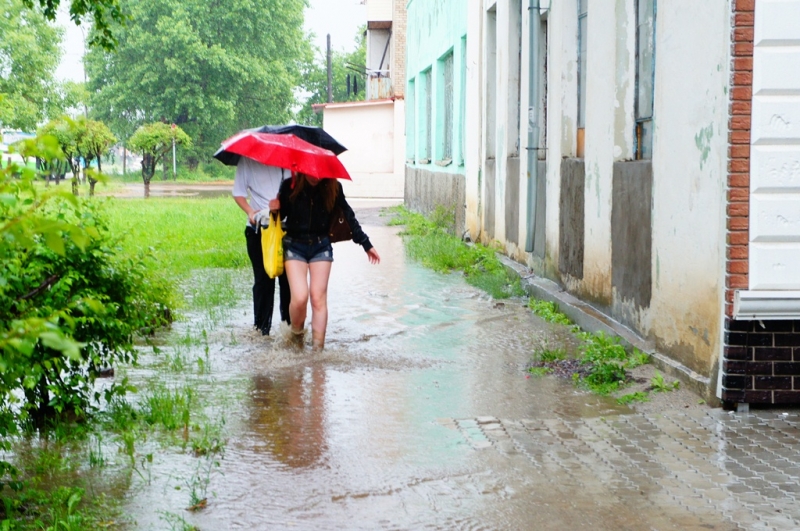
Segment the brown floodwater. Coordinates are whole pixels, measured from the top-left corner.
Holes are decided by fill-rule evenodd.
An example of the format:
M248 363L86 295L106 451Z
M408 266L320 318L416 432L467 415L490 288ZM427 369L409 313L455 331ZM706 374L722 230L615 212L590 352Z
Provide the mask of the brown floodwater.
M566 327L549 325L533 315L522 300L496 301L466 284L460 274L439 275L407 259L397 228L386 227L376 202L362 202L358 215L383 259L379 266L370 266L361 248L348 242L336 244L329 294L330 313L326 351L319 353L287 342L279 326L269 338L252 331L249 271L205 270L185 285L189 294L222 297L217 305L190 313L152 340L160 350L143 345L138 367L117 367L117 380L126 375L139 390L129 398L141 405L170 393L197 398L203 406L192 411L192 431L138 433L131 466L121 435L100 433L58 449L46 440L22 442L15 448L17 461L36 468L37 454L48 448L63 455L66 465L44 479L52 485L79 483L87 488L87 498L103 493L121 501L123 515L109 528L138 530L321 529L374 530L548 530L575 529L608 530L799 529L800 517L795 493L800 492L800 413L765 411L740 416L718 410L669 410L638 414L608 398L589 394L565 381L549 377L528 377L525 369L535 351L546 348L576 349L576 340ZM189 508L203 498L203 508Z
M249 277L240 278L242 299L233 311L208 334L211 370L208 378L187 377L196 392L212 394L225 421L226 446L218 467L185 453L156 449L148 483L139 479L126 497L126 511L133 515L140 529L165 528L164 513L176 513L201 529L497 529L526 528L535 505L518 496L530 487L530 480L513 468L478 450L491 444L477 427L481 419L585 418L629 411L607 399L580 392L570 383L548 378L526 378L525 367L536 348L573 342L565 329L555 329L532 315L521 300L497 302L465 283L459 274L440 275L407 260L396 228L382 226L374 209L363 213L362 222L379 222L365 227L382 258L380 266L370 266L362 249L349 242L334 245L335 260L329 288L329 323L326 350L321 354L287 344L278 330L269 339L250 332ZM208 507L200 511L188 512L190 489L200 484L208 497ZM147 368L130 372L132 379L149 377ZM175 338L194 323L190 321L176 325Z

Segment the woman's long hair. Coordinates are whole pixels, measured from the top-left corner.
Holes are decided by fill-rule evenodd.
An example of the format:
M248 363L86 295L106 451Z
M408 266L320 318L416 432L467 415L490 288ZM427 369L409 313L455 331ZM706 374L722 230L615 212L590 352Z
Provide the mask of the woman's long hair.
M321 188L324 199L324 205L327 212L332 212L335 205L338 194L338 183L336 179L328 178L319 179L317 186ZM291 178L294 180L290 199L293 203L297 197L308 183L307 175L298 172Z

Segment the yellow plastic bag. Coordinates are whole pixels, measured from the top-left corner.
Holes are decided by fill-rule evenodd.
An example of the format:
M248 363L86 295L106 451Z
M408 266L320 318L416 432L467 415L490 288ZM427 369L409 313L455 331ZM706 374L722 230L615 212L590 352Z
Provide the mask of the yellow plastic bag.
M277 215L271 213L268 228L261 228L262 235L261 240L265 271L270 278L274 278L282 274L284 270L284 259L282 241L285 232L282 228L281 221Z

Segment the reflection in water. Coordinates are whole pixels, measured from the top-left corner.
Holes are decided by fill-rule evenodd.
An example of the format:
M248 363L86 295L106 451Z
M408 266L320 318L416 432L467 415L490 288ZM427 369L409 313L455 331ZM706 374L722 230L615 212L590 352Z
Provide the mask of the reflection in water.
M563 340L550 325L533 316L522 301L508 301L500 307L482 293L464 284L459 275L440 275L407 261L396 228L369 225L367 231L382 254L381 268L370 266L361 248L351 243L336 244L329 293L329 341L325 352L312 355L309 349L288 349L278 340L249 334L248 307L244 301L224 332L208 336L217 386L225 382L252 391L240 407L232 407L228 419L229 437L219 474L212 477L208 489L213 495L206 510L186 517L201 529L546 529L541 522L562 522L579 487L554 488L549 481L550 457L562 455L543 438L532 445L512 443L512 432L535 420L608 416L629 410L607 398L584 394L567 381L525 378L525 364L542 344L561 344ZM128 507L138 520L138 529L162 529L147 518L154 510L173 511L177 504L167 498L185 496L169 477L192 477L195 458L168 457L168 472L134 495ZM590 501L583 505L588 520L599 514ZM625 507L617 497L612 503L613 510Z
M323 368L311 366L302 370L284 374L275 378L264 375L257 375L253 377L254 390L252 395L251 414L251 425L253 432L263 437L269 450L277 460L291 467L298 468L310 467L318 463L325 451L325 372Z

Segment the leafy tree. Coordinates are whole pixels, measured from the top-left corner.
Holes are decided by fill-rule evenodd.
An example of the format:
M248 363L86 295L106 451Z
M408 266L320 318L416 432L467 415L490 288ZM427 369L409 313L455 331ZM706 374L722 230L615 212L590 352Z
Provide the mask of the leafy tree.
M71 0L69 10L71 19L75 24L80 25L86 17L93 21L94 31L89 42L89 46L98 46L111 51L117 43L111 27L115 24L121 24L125 22L126 18L120 6L119 0ZM43 9L44 16L51 21L55 20L61 0L22 0L23 4L31 10L37 5Z
M90 185L90 196L93 196L97 180L94 173L88 169L92 161L96 160L98 165L97 172L102 173L101 162L102 156L109 152L110 147L116 143L117 139L110 130L104 123L93 120L83 120L83 128L82 135L78 138L77 150L84 161L84 165Z
M130 139L129 143L132 149L142 153L142 174L145 190L145 197L149 197L151 179L154 175L157 164L163 159L164 155L172 149L174 143L190 147L192 143L191 139L179 126L157 122L140 126Z
M80 162L79 141L85 130L85 122L72 120L68 116L50 121L39 129L37 135L42 136L46 135L52 137L57 142L59 149L57 156L41 159L41 166L51 178L55 177L57 185L64 177L67 170L71 170L73 174L72 187L73 194L77 196L77 188L80 171Z
M292 107L295 103L294 91L300 80L300 65L309 55L310 48L302 33L304 0L230 0L226 2L209 2L205 0L120 0L121 8L132 15L126 27L113 28L119 42L114 54L95 48L85 57L94 116L110 125L117 136L125 140L128 136L121 127L125 122L137 125L159 121L178 124L193 140L194 149L183 150L190 167L209 159L221 141L241 129L269 123L283 123L290 120Z
M0 125L7 127L31 131L47 117L58 113L59 99L54 97L57 87L53 75L60 60L61 52L59 45L62 35L61 30L48 24L44 16L38 11L25 8L22 0L0 0L0 85Z
M366 41L364 35L364 26L357 33L354 41L355 49L349 52L332 50L332 96L334 102L361 101L365 99L366 91L366 78L365 74L366 56ZM298 123L322 126L322 115L314 112L312 106L313 105L327 102L327 53L315 48L315 61L305 64L302 87L309 95L303 106L296 116ZM350 80L348 92L348 75Z

